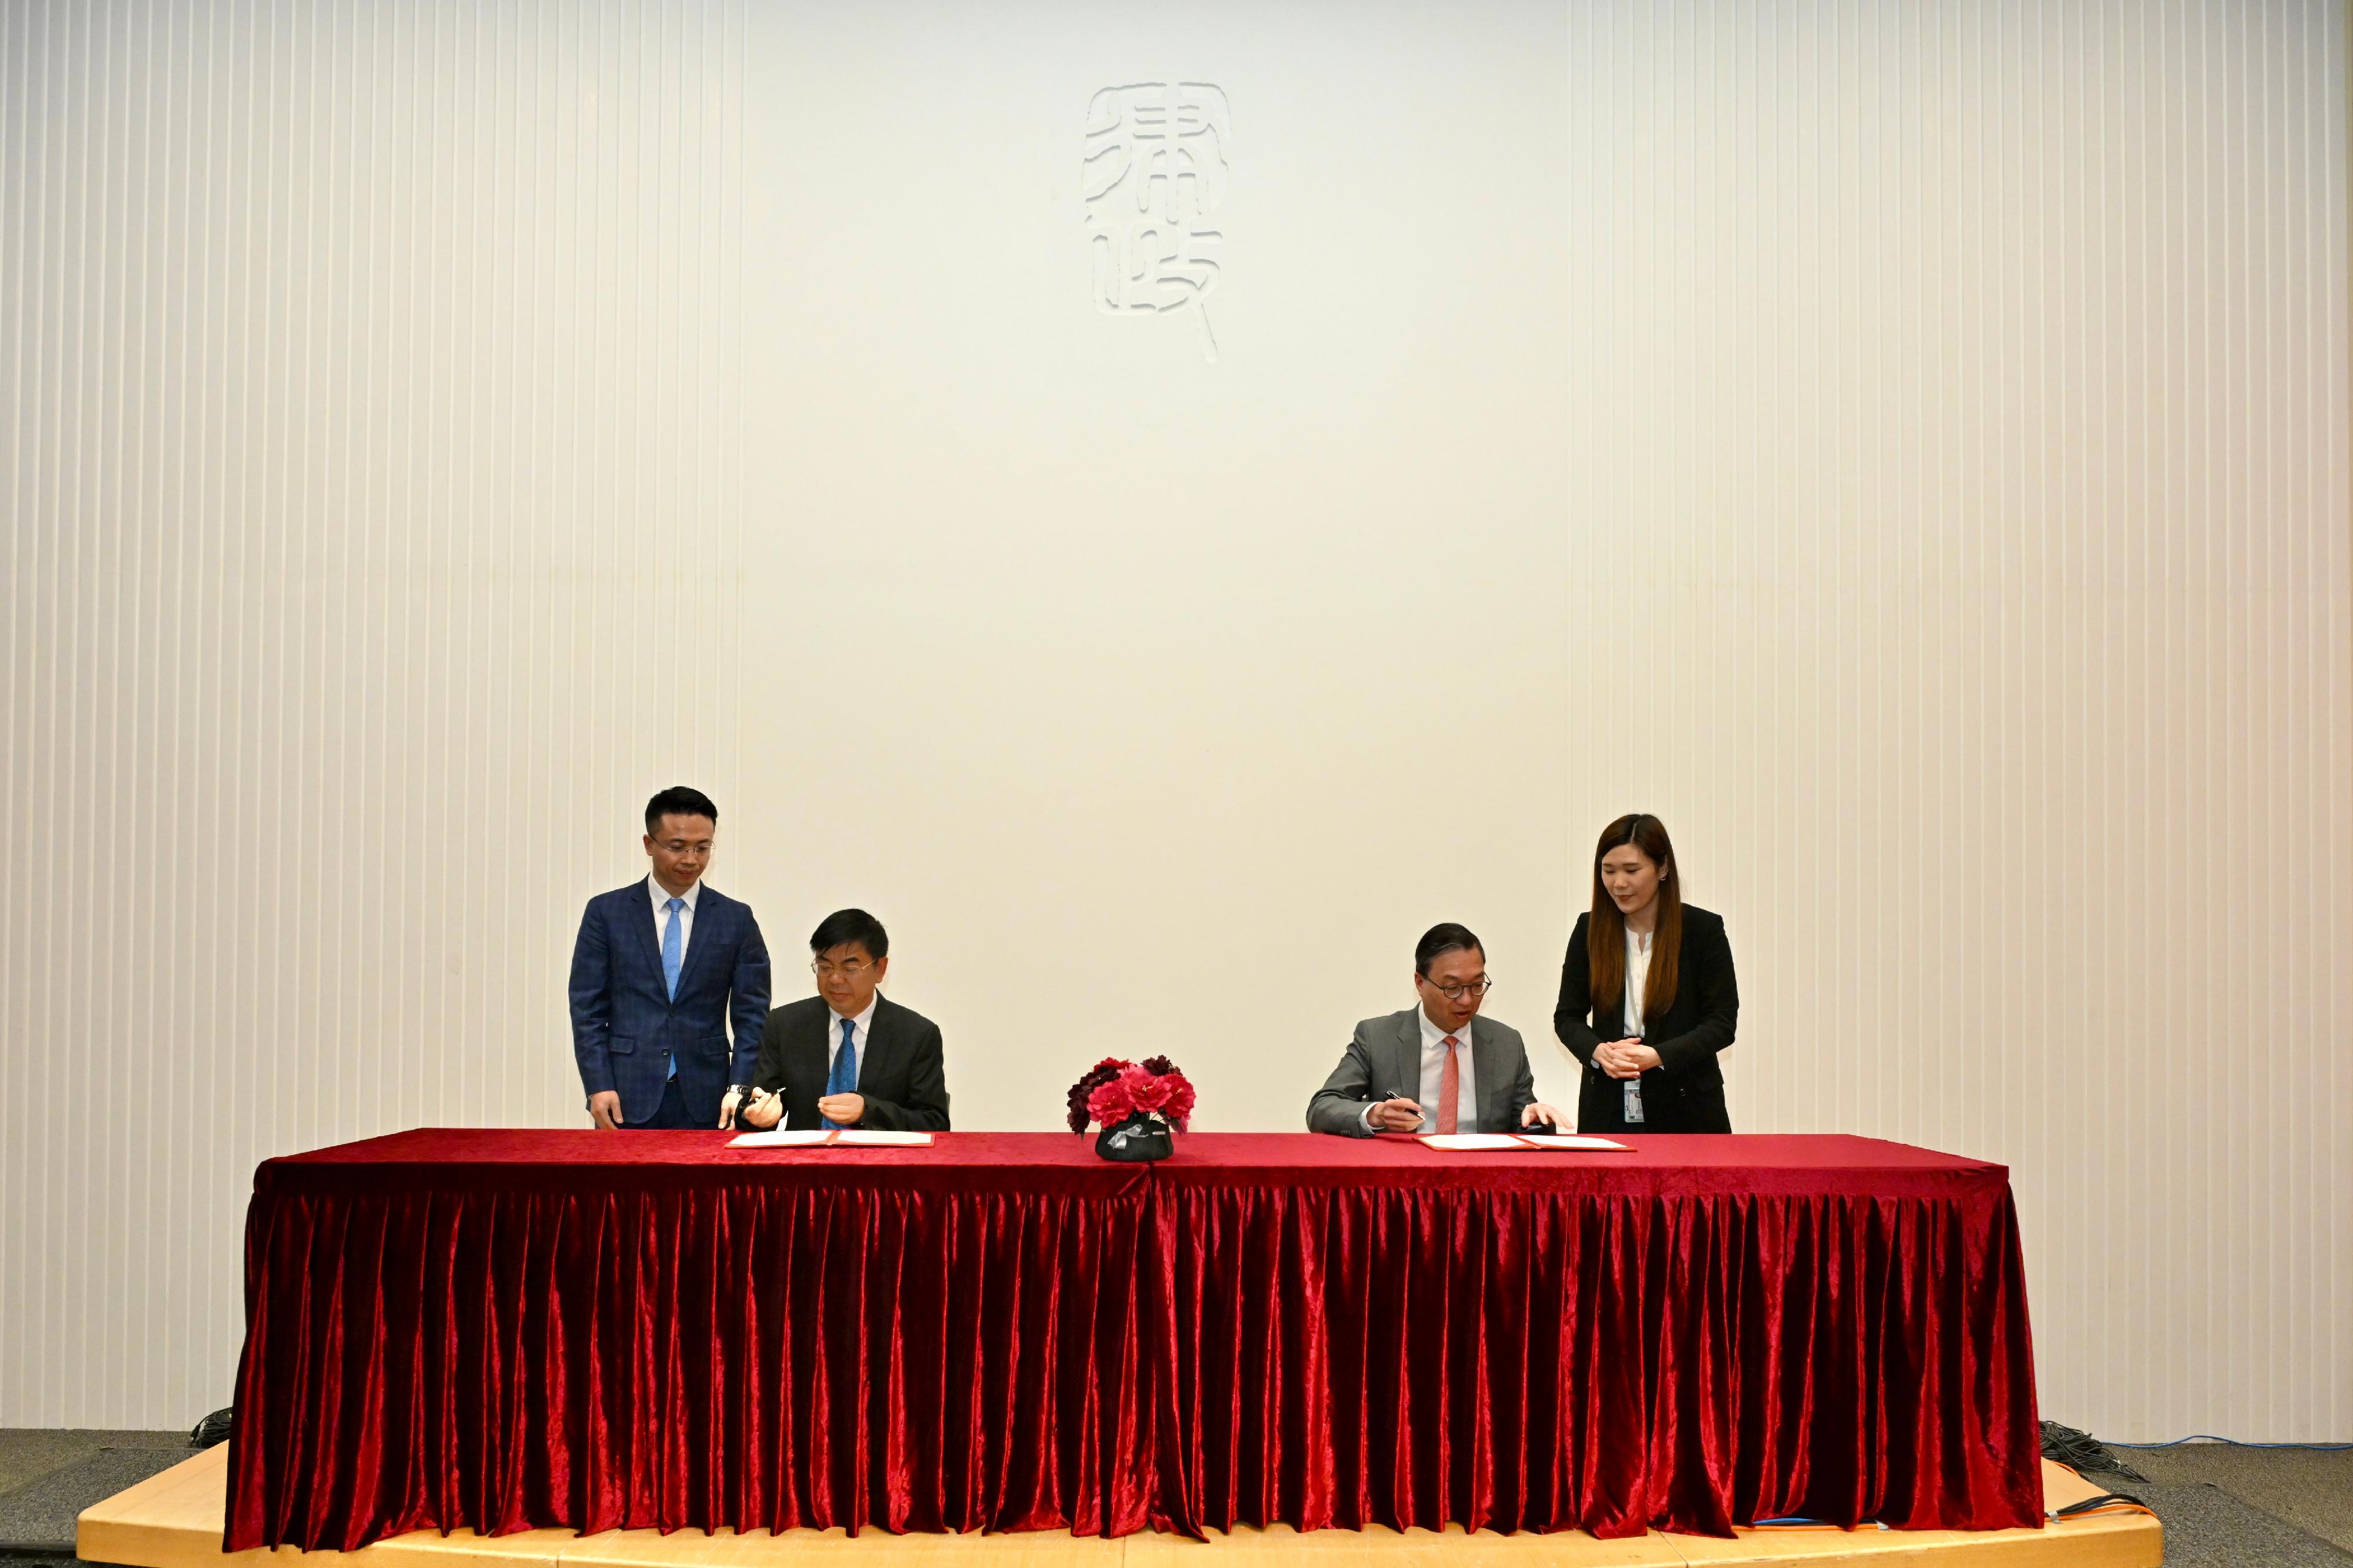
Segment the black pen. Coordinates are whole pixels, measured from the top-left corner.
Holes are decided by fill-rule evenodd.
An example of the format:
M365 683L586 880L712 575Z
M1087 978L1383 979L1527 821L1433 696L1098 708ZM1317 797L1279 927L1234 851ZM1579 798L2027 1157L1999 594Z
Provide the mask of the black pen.
M1388 1095L1388 1100L1402 1100L1411 1104L1415 1104L1419 1112L1419 1105L1414 1097L1398 1093L1392 1089Z

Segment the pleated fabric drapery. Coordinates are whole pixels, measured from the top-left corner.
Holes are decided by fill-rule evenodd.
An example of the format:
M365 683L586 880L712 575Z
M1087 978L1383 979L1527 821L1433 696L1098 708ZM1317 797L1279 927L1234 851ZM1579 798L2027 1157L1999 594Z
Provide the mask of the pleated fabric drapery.
M2001 1168L1852 1138L1643 1139L1634 1155L1440 1157L1411 1142L1196 1133L1161 1167L1112 1166L1069 1136L950 1134L930 1149L748 1155L705 1133L417 1131L264 1164L248 1219L248 1310L225 1545L344 1549L421 1528L1045 1530L1106 1535L1263 1524L1725 1532L1778 1515L1953 1529L2036 1524L2042 1514L2031 1355L2015 1212Z

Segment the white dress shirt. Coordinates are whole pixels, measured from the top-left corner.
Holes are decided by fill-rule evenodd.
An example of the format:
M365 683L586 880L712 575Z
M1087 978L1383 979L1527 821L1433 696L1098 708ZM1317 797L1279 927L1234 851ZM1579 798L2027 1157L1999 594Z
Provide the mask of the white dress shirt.
M1436 1113L1440 1095L1444 1066L1449 1048L1444 1043L1448 1033L1432 1021L1425 1009L1416 1009L1421 1044L1419 1072L1416 1098L1423 1111L1418 1132L1435 1132L1439 1126ZM1456 1127L1458 1131L1478 1131L1477 1095L1472 1049L1472 1024L1467 1024L1454 1035L1459 1063ZM1360 1113L1360 1124L1373 1131L1372 1112L1374 1105L1389 1098L1391 1092L1405 1086L1376 1084L1371 1089L1377 1099Z
M1623 1010L1625 1038L1639 1038L1643 1033L1643 1001L1655 934L1638 934L1630 928L1626 931L1626 966ZM1621 1086L1623 1119L1630 1124L1643 1122L1645 1116L1639 1079L1625 1079Z
M879 1001L879 991L862 1012L848 1021L852 1024L851 1039L856 1049L861 1077L867 1057L871 1021ZM844 1019L828 1005L828 1080L842 1043L841 1025Z
M659 951L670 918L668 901L673 895L662 887L656 877L649 874L647 884L649 891L655 927L656 947ZM686 952L691 942L700 884L699 880L681 894L683 905L679 912L681 931L680 957L682 973Z
M1440 1103L1443 1069L1449 1048L1444 1043L1448 1034L1422 1010L1416 1011L1422 1044L1419 1100L1425 1110L1419 1131L1433 1132L1439 1128L1436 1114ZM1472 1025L1467 1024L1452 1037L1459 1042L1453 1049L1459 1060L1456 1125L1459 1131L1478 1131L1477 1097L1472 1050Z
M1623 1016L1624 1038L1639 1038L1643 1031L1642 1007L1654 937L1651 934L1639 935L1630 928L1625 934L1626 956Z

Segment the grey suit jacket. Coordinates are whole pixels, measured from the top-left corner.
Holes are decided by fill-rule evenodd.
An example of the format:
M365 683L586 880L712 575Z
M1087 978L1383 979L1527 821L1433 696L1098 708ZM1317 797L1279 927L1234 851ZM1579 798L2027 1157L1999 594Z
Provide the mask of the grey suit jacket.
M1356 1137L1370 1136L1361 1122L1364 1110L1396 1090L1419 1100L1422 1048L1418 1007L1360 1022L1343 1058L1307 1108L1307 1123L1312 1131ZM1535 1100L1532 1073L1521 1036L1509 1026L1482 1016L1472 1024L1472 1068L1477 1096L1478 1125L1459 1131L1516 1131L1524 1108Z

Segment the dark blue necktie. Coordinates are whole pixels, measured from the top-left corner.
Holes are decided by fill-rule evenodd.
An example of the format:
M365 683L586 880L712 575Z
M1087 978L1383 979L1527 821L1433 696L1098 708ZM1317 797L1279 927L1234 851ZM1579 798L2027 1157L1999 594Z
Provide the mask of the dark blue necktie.
M835 1054L826 1088L827 1097L855 1093L858 1082L858 1061L854 1037L855 1020L842 1019L840 1023L841 1037L839 1047ZM843 1124L828 1118L820 1118L825 1128L839 1128Z

